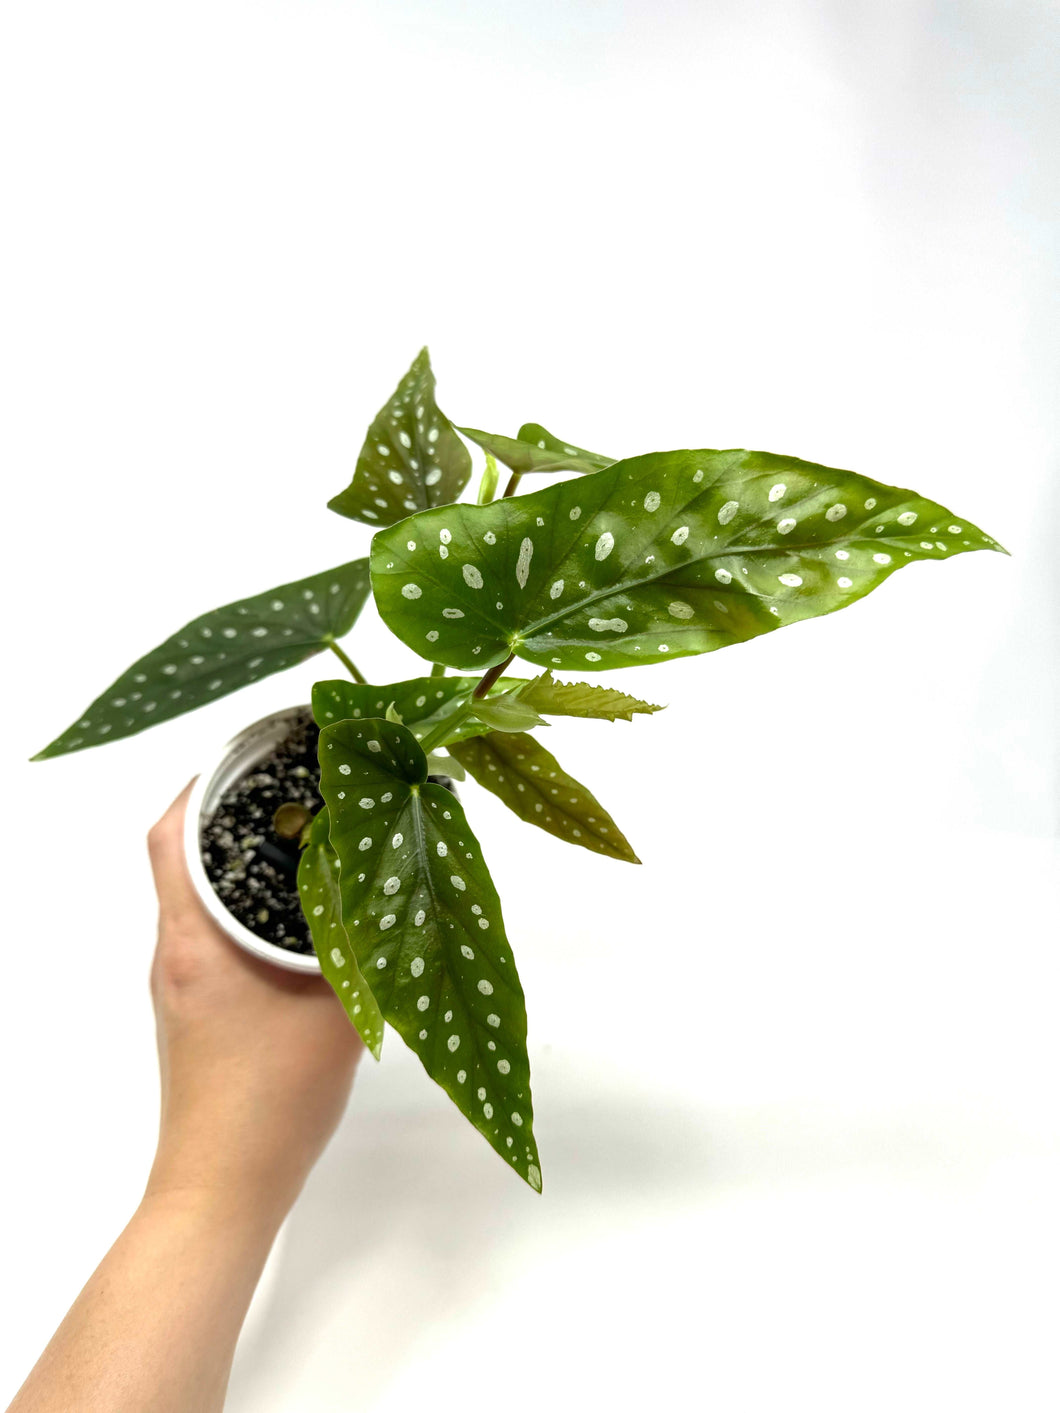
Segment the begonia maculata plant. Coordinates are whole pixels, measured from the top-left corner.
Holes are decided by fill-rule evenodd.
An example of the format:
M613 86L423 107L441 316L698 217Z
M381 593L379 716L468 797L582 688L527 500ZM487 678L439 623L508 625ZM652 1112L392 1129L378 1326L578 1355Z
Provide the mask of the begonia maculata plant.
M350 483L328 508L374 530L368 556L205 613L134 663L34 760L54 757L132 735L330 649L349 677L318 681L311 692L318 737L320 807L302 829L296 887L321 970L376 1060L388 1021L471 1123L530 1186L541 1191L541 1165L534 1136L524 997L488 864L453 791L432 777L473 778L526 822L565 842L623 862L639 862L624 833L588 789L567 773L533 732L557 716L629 721L661 709L613 687L566 679L723 649L853 605L907 564L1003 547L969 521L915 492L793 457L748 450L670 450L617 459L578 448L529 423L512 438L452 424L438 407L428 351L424 348L370 426ZM389 629L426 665L401 682L370 685L343 646L369 596ZM473 475L468 441L485 454L474 502L460 500ZM542 489L521 493L528 477L548 477ZM509 474L500 498L499 462Z

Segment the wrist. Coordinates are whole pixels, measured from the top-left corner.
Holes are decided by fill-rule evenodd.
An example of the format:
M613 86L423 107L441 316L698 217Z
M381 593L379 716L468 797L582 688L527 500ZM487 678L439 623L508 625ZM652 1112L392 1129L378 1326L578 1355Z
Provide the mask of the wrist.
M164 1214L200 1225L259 1234L271 1241L285 1218L297 1194L258 1182L240 1180L236 1175L191 1173L176 1169L155 1159L138 1210L141 1214Z

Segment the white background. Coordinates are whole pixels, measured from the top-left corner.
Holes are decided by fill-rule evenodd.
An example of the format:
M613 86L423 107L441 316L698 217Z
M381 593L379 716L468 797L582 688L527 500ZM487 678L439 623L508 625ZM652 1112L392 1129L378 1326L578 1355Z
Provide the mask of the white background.
M1057 1408L1060 1139L1057 926L1057 239L1060 12L1042 0L827 0L749 5L738 0L341 0L7 0L0 33L5 531L4 922L3 1394L10 1396L140 1196L156 1134L157 1078L147 976L155 918L143 834L209 753L250 719L307 697L313 663L143 736L53 762L25 763L134 658L206 608L365 553L369 532L324 508L348 479L367 423L425 341L453 419L511 434L527 418L617 457L659 447L746 446L802 456L916 489L983 527L1011 551L910 566L863 603L731 651L622 674L667 712L632 724L559 723L548 744L613 810L645 862L638 870L565 848L469 785L463 796L495 872L526 993L544 1193L538 1197L499 1162L391 1032L380 1067L364 1061L346 1120L281 1236L246 1327L231 1384L231 1413L494 1409L928 1410ZM377 681L408 674L409 655L366 620L355 653Z

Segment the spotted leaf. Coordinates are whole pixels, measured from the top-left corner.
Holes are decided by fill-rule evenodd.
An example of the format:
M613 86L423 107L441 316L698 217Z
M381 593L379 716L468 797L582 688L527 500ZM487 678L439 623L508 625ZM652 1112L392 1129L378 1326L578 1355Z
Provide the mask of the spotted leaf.
M496 795L525 822L532 823L563 840L618 860L641 863L609 814L585 787L564 772L554 757L531 735L493 733L455 744L449 748L475 780Z
M589 718L632 721L634 714L649 714L664 709L614 689L582 683L557 682L549 670L528 682L519 689L519 699L543 715L560 715Z
M913 492L878 483L858 474L759 451L678 451L642 455L586 476L485 506L456 505L418 515L409 525L375 535L371 558L374 594L387 625L413 649L451 667L486 669L513 654L550 668L602 670L712 651L805 619L836 611L865 596L904 563L1002 547L972 524Z
M320 733L321 792L330 813L330 841L338 856L342 919L360 966L384 1015L469 1120L530 1185L541 1191L540 1163L534 1138L524 996L505 932L500 905L478 843L452 793L427 779L427 760L408 727L372 719L340 721Z
M329 816L326 805L317 812L308 828L309 838L299 860L298 885L301 903L324 977L333 988L355 1028L377 1061L380 1057L384 1028L382 1013L358 966L357 959L342 922L338 875L339 861L329 842Z
M434 400L435 381L426 347L422 349L390 400L379 412L368 430L350 485L328 502L329 508L344 516L377 526L390 525L419 510L452 502L460 495L471 475L471 456Z
M322 728L342 720L385 716L391 704L417 740L423 739L466 698L471 695L479 680L473 676L422 677L382 686L356 684L346 679L324 680L314 684L312 696L313 713L317 724ZM483 722L470 717L456 728L454 740L493 729ZM501 678L491 690L491 697L521 684L522 679Z
M224 606L195 619L124 672L84 712L76 722L32 759L44 759L128 736L220 698L248 684L309 659L350 630L369 593L368 560L362 559Z
M525 424L516 439L461 426L459 431L510 469L520 474L571 471L590 473L613 464L614 460L562 442L535 424Z

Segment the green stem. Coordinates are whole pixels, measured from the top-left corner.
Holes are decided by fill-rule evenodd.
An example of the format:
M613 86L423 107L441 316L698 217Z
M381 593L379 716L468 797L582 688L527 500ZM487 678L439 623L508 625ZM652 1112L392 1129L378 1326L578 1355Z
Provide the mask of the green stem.
M444 744L453 731L472 713L475 701L484 697L514 659L513 652L503 662L488 670L479 681L471 695L418 743L427 755L440 744Z
M431 665L430 677L443 677L446 673L446 665L436 662Z
M357 683L364 685L367 681L350 658L334 640L328 638L328 646L343 664Z
M465 720L471 711L471 700L470 698L443 720L424 738L419 743L426 756L446 739L454 729Z
M522 473L517 472L513 472L503 492L502 499L512 497L516 492L522 477Z

